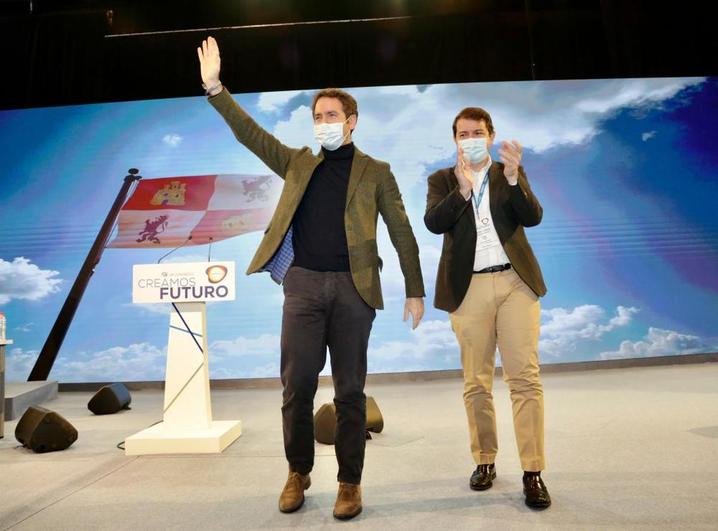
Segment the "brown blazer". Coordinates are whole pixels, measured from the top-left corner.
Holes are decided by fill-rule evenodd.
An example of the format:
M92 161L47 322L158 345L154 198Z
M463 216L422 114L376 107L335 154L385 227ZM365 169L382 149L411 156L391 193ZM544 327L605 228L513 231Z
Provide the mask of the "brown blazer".
M461 303L468 289L473 272L476 243L476 229L472 200L465 200L459 190L459 186L453 167L435 171L428 179L427 209L424 218L426 227L433 233L444 235L443 246L437 274L434 307L450 312L455 311ZM547 292L540 268L524 232L524 228L538 225L542 218L543 210L530 187L523 168L519 168L518 186L509 185L503 173L504 164L494 161L489 169L489 194L492 219L501 243L515 270L525 283L540 297Z
M408 219L397 184L388 164L374 159L356 149L350 172L345 210L345 226L352 279L359 294L368 305L376 309L383 309L383 303L379 274L382 263L378 253L376 238L377 219L380 213L387 226L392 243L398 253L400 265L404 278L407 297L424 297L423 279L419 261L419 250ZM275 254L285 237L314 170L323 159L321 152L316 156L308 147L297 149L287 147L260 126L239 106L226 89L208 100L227 122L238 141L260 158L269 168L285 181L277 207L263 238L247 270L247 275L260 271Z

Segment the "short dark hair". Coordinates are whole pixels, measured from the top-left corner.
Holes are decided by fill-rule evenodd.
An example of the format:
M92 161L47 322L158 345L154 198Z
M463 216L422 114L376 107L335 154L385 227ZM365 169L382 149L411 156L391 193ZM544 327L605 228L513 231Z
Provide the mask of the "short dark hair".
M340 100L345 115L348 119L352 115L358 116L358 107L355 98L345 91L337 88L325 88L315 93L312 103L312 114L314 114L317 101L322 97L335 98Z
M461 110L454 119L452 127L454 139L456 137L457 129L457 123L459 119L465 119L477 121L484 121L490 135L494 135L494 128L490 114L484 109L476 107L468 107Z

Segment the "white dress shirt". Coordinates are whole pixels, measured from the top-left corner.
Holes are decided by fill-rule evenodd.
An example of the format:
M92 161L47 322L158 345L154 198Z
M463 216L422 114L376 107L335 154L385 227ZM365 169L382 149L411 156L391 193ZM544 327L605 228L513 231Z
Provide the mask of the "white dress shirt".
M487 165L477 172L472 171L474 179L473 192L471 199L477 230L477 241L473 271L479 271L488 267L511 263L504 250L494 226L490 209L489 184L486 184L483 195L477 209L476 206L482 183L492 163L490 156Z

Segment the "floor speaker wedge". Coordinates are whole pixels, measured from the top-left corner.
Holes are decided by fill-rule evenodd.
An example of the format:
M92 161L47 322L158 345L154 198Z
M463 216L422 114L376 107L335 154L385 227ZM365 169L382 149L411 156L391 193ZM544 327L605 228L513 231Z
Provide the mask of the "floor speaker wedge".
M325 444L331 445L335 443L336 419L336 409L334 403L325 403L319 408L314 416L314 433L316 441ZM366 397L366 428L367 432L379 433L383 430L384 424L383 417L374 397Z
M97 415L102 415L115 413L123 409L128 409L131 402L131 397L127 388L121 383L114 383L102 387L90 400L87 406L90 411Z
M63 450L67 448L77 440L78 433L74 426L58 413L38 406L30 406L17 423L15 433L16 439L24 446L38 453L42 453Z

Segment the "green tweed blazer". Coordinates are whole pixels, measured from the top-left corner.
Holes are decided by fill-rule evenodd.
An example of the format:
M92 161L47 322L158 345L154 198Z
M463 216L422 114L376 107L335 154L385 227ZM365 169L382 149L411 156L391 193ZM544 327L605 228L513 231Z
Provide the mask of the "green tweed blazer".
M344 218L351 274L356 289L365 302L374 309L383 309L383 302L379 273L383 262L378 254L376 236L377 220L380 213L387 226L392 243L398 253L400 265L404 277L406 297L421 297L425 295L418 248L396 181L387 163L376 160L356 149L350 172ZM287 147L255 122L235 101L225 88L218 94L208 99L229 125L237 140L257 156L274 172L285 181L277 207L263 238L247 270L247 275L261 271L278 250L291 224L313 172L323 159L321 152L316 155L307 147L296 149Z

